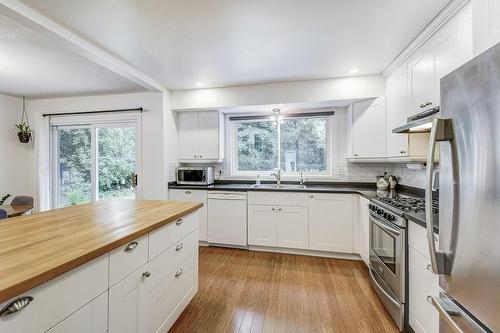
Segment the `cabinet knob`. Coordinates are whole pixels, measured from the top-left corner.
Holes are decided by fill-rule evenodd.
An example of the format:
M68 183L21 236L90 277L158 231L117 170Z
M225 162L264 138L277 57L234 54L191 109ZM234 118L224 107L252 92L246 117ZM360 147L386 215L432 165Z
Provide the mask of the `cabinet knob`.
M281 207L280 209L279 207L278 211L282 211Z
M183 247L183 244L181 243L177 245L175 249L176 251L180 251Z
M200 158L202 158L202 155L197 156Z
M189 194L188 195L192 193L191 191L185 191L185 194Z
M357 155L359 154L354 154L355 157L359 156Z
M273 208L272 207L272 211L275 211L277 209Z
M405 154L407 152L405 151L400 151L401 154Z
M134 241L132 242L131 242L125 247L124 252L128 253L131 252L138 246L138 242Z
M433 272L432 268L432 264L428 264L426 267L426 269L430 271L431 272Z
M178 270L177 270L175 274L176 279L177 278L181 275L182 275L183 271L182 268Z
M425 103L425 106L429 106L433 104L432 102L428 101Z
M148 278L146 277L150 277L151 273L148 271L144 272L143 272L142 276Z
M178 225L178 226L182 224L183 223L183 219L180 219L176 221L176 225Z
M313 197L314 199L314 195L310 195L311 200Z
M427 295L426 300L428 303L433 304L432 301L432 296L428 296Z
M419 107L422 108L426 107L426 104L420 104Z
M196 156L198 155L194 155L194 158L198 157Z
M24 297L18 298L9 303L3 307L0 311L0 317L8 316L9 315L20 311L27 307L30 302L33 301L34 298L30 296L26 296Z

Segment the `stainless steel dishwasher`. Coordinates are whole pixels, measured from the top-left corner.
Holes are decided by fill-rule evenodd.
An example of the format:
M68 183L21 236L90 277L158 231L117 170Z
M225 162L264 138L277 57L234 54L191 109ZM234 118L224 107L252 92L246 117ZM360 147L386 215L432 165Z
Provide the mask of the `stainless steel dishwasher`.
M233 246L238 247L247 247L247 193L235 191L208 191L208 240L209 244L216 244Z

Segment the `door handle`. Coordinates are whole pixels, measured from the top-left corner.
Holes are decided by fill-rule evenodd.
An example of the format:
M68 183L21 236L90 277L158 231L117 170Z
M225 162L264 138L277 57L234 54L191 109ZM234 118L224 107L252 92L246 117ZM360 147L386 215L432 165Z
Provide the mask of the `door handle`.
M132 187L135 187L133 188L137 187L138 183L138 175L135 173L133 173L132 176Z
M125 247L124 252L131 252L138 246L138 242L134 241L130 243Z
M457 183L457 174L455 164L455 143L452 123L451 119L434 119L433 122L430 135L427 160L427 167L425 195L425 208L426 224L428 244L432 268L432 271L437 274L449 274L450 269L447 264L447 254L444 252L436 250L436 245L434 237L434 225L432 207L432 180L434 168L434 162L436 143L439 141L449 141L451 146L452 156L453 188L453 195L456 199ZM454 225L455 217L455 209L452 207L453 214L452 218L452 222Z
M453 305L448 304L443 300L439 297L430 297L431 303L437 310L440 315L445 321L448 327L450 327L454 332L459 333L463 333L463 331L456 323L451 316L460 316L460 310L453 307Z
M398 230L394 228L388 226L383 223L380 222L373 218L372 217L371 221L382 229L396 236L400 236L401 234L402 233Z
M3 307L0 311L0 317L8 316L9 315L20 311L27 307L31 301L33 301L34 298L30 296L24 296L26 297L21 297L14 300Z

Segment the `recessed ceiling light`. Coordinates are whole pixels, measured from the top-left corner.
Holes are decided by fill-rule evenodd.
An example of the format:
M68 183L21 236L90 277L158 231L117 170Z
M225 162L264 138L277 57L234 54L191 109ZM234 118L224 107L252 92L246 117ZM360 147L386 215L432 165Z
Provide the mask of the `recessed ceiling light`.
M198 87L202 87L205 85L203 83L199 82L197 82L196 85Z
M357 69L351 69L350 71L349 69L349 74L356 74L360 71Z

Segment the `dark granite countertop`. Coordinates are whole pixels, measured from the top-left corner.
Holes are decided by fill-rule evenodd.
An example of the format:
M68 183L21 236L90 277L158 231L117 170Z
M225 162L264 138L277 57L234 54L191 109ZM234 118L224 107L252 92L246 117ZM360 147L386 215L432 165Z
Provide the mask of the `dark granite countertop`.
M186 185L178 185L174 182L169 184L169 189L186 189L216 191L263 191L292 192L325 193L345 193L358 194L369 200L380 197L387 197L401 194L419 197L423 197L425 192L421 189L403 186L399 186L396 190L385 191L381 190L377 190L375 183L340 182L306 183L306 189L292 188L250 187L256 183L247 181L221 181L211 185L206 186ZM424 213L405 212L403 215L407 219L420 225L426 228L426 219ZM435 232L438 233L437 215L435 218ZM283 182L283 184L297 184L292 182Z

